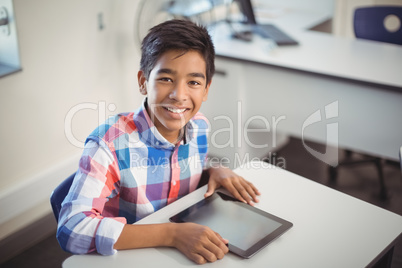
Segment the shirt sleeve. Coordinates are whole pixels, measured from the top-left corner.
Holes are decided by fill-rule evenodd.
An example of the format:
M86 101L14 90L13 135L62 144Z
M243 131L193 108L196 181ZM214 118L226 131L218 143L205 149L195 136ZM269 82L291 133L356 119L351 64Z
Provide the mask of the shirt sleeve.
M111 197L118 195L118 186L120 182L120 174L117 161L114 155L103 140L89 140L86 144L80 160L79 167L69 192L62 204L59 219L57 234L57 238L61 246L64 250L74 254L83 254L96 251L103 255L112 255L117 251L112 248L119 237L126 222L126 219L117 215L110 215L109 211L107 217L103 215L105 205ZM118 212L118 208L110 210Z

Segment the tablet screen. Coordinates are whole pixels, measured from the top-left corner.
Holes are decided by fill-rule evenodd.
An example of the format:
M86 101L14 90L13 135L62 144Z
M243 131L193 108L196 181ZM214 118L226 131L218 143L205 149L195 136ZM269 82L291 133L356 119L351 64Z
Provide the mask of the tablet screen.
M292 224L271 214L265 212L256 208L238 201L222 193L218 192L208 198L203 200L171 218L172 222L192 222L207 226L219 234L224 238L229 240L229 249L233 252L243 257L250 257L267 244L280 235L292 226Z

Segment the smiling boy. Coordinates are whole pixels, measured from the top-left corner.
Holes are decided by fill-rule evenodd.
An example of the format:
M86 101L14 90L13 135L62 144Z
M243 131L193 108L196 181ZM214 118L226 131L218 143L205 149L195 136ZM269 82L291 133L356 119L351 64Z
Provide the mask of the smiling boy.
M57 237L63 249L77 255L95 251L105 255L115 254L116 250L124 249L163 246L175 247L196 263L212 262L224 257L228 250L226 244L229 242L207 227L191 223L169 223L145 225L131 225L135 222L196 189L207 161L207 122L205 117L198 112L203 101L206 102L214 71L214 48L206 29L188 21L173 20L154 26L143 40L140 70L137 75L140 93L146 96L141 107L134 112L116 115L100 126L88 137L72 187L64 202L60 213ZM208 189L204 197L210 196L218 187L223 186L238 199L252 205L257 199L258 191L253 185L227 168L215 167L209 169Z

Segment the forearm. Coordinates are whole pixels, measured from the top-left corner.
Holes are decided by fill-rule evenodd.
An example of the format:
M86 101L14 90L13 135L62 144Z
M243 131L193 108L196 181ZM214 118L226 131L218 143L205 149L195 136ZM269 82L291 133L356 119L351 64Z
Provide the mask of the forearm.
M164 223L162 224L152 224L136 225L126 224L123 229L118 239L114 245L114 249L120 250L125 249L144 248L149 247L170 246L174 246L173 241L173 236L175 232L176 224L172 223Z

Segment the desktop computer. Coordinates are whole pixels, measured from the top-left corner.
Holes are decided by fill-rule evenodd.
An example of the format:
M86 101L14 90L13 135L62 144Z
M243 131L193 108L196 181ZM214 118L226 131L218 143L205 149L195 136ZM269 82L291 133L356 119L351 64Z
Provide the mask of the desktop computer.
M251 27L252 32L256 33L264 38L268 38L274 41L278 46L291 45L296 45L299 43L291 37L286 33L273 24L261 24L257 23L254 13L253 7L251 1L252 0L236 0L239 6L239 7L245 18L243 22ZM237 33L237 36L246 36L245 34Z

